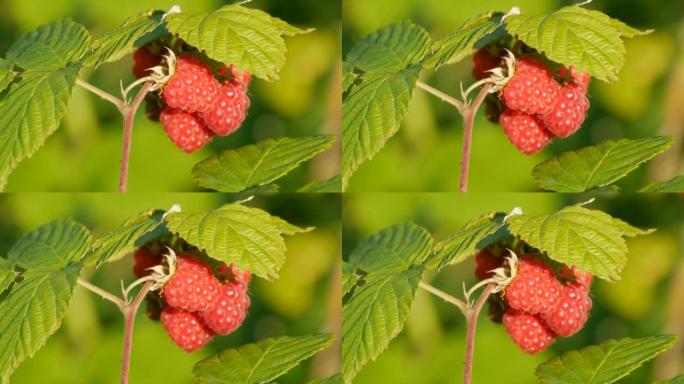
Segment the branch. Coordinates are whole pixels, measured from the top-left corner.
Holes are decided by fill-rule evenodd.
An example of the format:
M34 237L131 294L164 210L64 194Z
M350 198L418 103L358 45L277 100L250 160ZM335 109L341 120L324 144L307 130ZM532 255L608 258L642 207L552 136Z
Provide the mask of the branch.
M99 296L104 299L109 301L115 304L122 312L126 304L123 300L116 296L78 277L77 282L78 284Z
M115 105L119 111L123 113L125 106L125 102L122 100L99 88L91 84L80 79L76 79L76 84L107 101L108 101Z
M464 384L471 384L472 380L472 373L474 354L474 348L477 320L481 310L490 295L496 286L495 284L488 284L473 307L468 307L464 313L466 317L467 321L466 347L464 367Z
M450 295L423 281L419 281L419 287L451 304L456 305L465 316L468 309L466 303Z
M464 121L464 138L461 162L460 182L459 189L460 192L467 192L468 184L469 166L471 150L473 125L474 125L474 120L478 110L492 86L492 84L487 84L483 86L472 104L471 104L463 111L460 110Z
M150 281L145 284L140 290L132 303L128 303L122 311L124 315L124 343L122 357L122 363L121 384L128 384L128 378L132 348L132 341L135 319L138 310L142 302L147 294L151 289L153 287L154 283Z
M130 150L132 135L133 124L137 110L143 101L153 84L150 82L146 82L131 103L124 106L122 110L122 113L124 117L124 124L122 145L121 163L119 185L119 192L126 192L127 186L128 171L129 165Z
M462 102L455 98L437 89L432 87L425 83L421 81L417 81L416 85L420 88L429 93L437 97L441 100L453 106L458 109L461 114L464 115L466 110L466 106Z

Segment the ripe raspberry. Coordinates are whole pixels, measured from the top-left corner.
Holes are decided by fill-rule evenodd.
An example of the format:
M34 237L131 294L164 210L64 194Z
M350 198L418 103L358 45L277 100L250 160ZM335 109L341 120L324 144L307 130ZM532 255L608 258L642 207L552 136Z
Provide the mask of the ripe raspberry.
M530 314L510 308L508 308L503 315L503 323L507 331L515 343L522 349L529 354L534 354L544 350L555 341L556 336L550 328L541 320L539 316Z
M479 281L484 280L493 276L492 270L501 267L503 260L495 257L492 253L485 249L478 253L475 260L476 264L475 274Z
M593 275L589 272L584 273L579 270L575 265L570 268L564 266L560 272L560 276L570 282L577 282L583 285L584 287L589 288L591 287Z
M187 254L181 254L177 259L175 272L166 283L162 290L162 296L168 305L177 308L192 312L209 310L220 295L221 283L214 276L209 266Z
M566 77L569 73L571 79L577 83L583 85L585 89L589 86L590 80L590 75L587 73L579 73L574 67L570 65L569 70L566 68L561 68L558 72L561 77Z
M159 117L165 131L169 137L176 145L179 148L185 152L190 153L200 149L206 145L214 135L205 125L203 121L194 114L181 111L173 108L165 107L162 111Z
M247 311L250 305L250 300L247 291L247 286L240 281L236 280L222 284L218 298L210 309L200 313L201 317L208 327L218 334L222 335L226 335L232 332L240 326L246 317Z
M579 282L574 282L563 287L561 298L552 312L541 315L546 324L558 335L564 337L570 337L579 331L584 325L588 318L590 309L592 308L592 302L590 297L588 288Z
M161 316L161 321L166 331L174 342L182 349L187 352L192 352L205 346L213 338L213 333L202 321L196 314L168 306L163 309Z
M218 81L214 78L210 69L198 59L188 55L182 55L177 58L174 72L170 79L165 83L162 89L162 97L164 101L169 107L178 109L188 112L207 112L212 108L219 91L220 85Z
M235 264L228 265L224 263L218 268L218 277L224 281L231 281L235 280L240 282L247 287L251 279L251 274L248 270L240 271Z
M143 246L136 251L134 255L134 271L135 275L139 278L150 274L152 272L148 269L162 263L163 259L161 254L152 252L147 246Z
M576 83L569 83L561 88L559 92L559 96L556 100L551 110L547 113L541 116L542 123L544 124L545 128L557 136L562 137L567 137L576 132L581 126L586 116L586 113L589 108L589 102L586 96L586 89L583 85Z
M162 61L162 56L158 54L156 55L150 51L148 47L144 46L139 48L134 52L133 59L133 66L132 70L133 74L136 78L141 78L149 75L152 73L147 69L160 65Z
M473 57L473 68L472 72L473 76L476 80L480 80L489 77L490 72L486 72L501 65L501 55L492 55L489 50L485 47L478 50Z
M527 257L522 257L519 262L517 274L506 288L504 292L504 298L506 302L511 308L523 311L531 314L544 313L548 313L554 310L561 296L562 286L553 274L551 270L540 261Z
M224 136L231 134L239 128L245 119L247 111L250 105L250 100L247 94L245 85L240 81L235 80L223 85L222 85L212 109L204 113L201 113L200 116L206 124L209 129L217 135Z
M544 128L543 124L537 117L506 108L500 116L499 121L503 128L504 132L513 145L526 155L530 155L541 150L553 140L553 134Z
M552 108L558 96L559 86L554 79L550 71L539 61L526 57L522 57L517 61L515 72L512 77L504 87L502 92L503 100L508 108L529 114L544 114L549 112Z

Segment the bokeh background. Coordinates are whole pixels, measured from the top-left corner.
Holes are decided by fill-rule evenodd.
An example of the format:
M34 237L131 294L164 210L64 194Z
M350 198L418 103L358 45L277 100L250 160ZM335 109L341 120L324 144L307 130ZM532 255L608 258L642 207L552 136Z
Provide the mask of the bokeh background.
M194 164L222 150L236 148L268 138L309 136L323 133L339 136L340 107L340 1L292 0L253 0L247 6L263 10L296 26L317 28L314 32L286 39L288 50L286 63L277 82L270 83L255 78L250 86L251 106L248 117L239 132L227 137L217 138L204 149L189 155L179 151L167 137L160 124L146 120L143 106L134 125L128 191L192 191L200 189L192 180L191 169ZM22 162L9 178L6 191L115 191L118 184L122 123L121 117L113 106L76 86L70 105L60 128L32 158ZM115 28L128 17L150 9L167 10L176 3L186 12L208 12L230 2L218 0L130 0L104 1L76 0L0 0L0 57L24 33L55 19L68 17L84 25L97 37ZM340 143L279 181L282 191L295 190L309 181L329 178L339 173ZM132 59L130 55L114 63L106 64L94 71L84 70L80 77L111 93L119 95L119 80L127 84L134 80L131 73Z
M339 333L341 314L340 197L332 194L282 194L277 196L259 196L246 205L261 208L298 226L316 228L311 232L286 237L287 246L286 261L280 272L280 279L271 282L255 277L250 284L251 307L244 323L235 333L224 337L217 337L205 348L191 354L181 351L168 337L161 324L146 317L142 306L135 325L130 381L136 383L193 384L192 367L199 360L226 348L235 347L269 337L306 335L321 332ZM114 305L77 286L62 326L33 357L23 362L10 379L13 384L51 383L56 384L83 384L114 383L119 381L123 331L123 317ZM0 211L4 213L0 225L0 255L4 255L18 238L30 230L51 221L69 217L86 225L96 237L120 225L126 218L149 208L167 209L174 204L180 204L185 212L207 212L235 199L235 196L215 194L139 194L129 193L124 196L116 194L5 194L0 197ZM307 360L277 381L284 384L302 384L313 378L323 378L339 371L340 359L339 337L331 347ZM104 265L98 269L85 269L80 276L118 295L122 279L127 284L135 280L132 255Z
M664 333L676 334L679 340L673 348L619 382L625 384L645 384L657 379L671 378L684 371L684 218L684 197L674 195L651 195L624 194L602 196L588 207L601 210L641 228L657 228L656 233L627 240L629 251L628 262L618 283L610 284L595 278L592 290L593 308L588 322L580 333L568 339L560 339L544 352L529 357L510 340L503 326L489 321L484 310L479 320L475 346L474 383L526 384L535 382L534 371L537 365L563 352L598 343L610 338L641 337ZM346 260L360 241L388 226L407 221L411 221L428 229L436 240L441 240L462 227L470 219L491 211L509 212L515 207L521 207L525 213L548 214L568 205L587 201L590 197L579 195L545 194L388 194L348 194L343 199L343 256ZM376 361L365 366L353 382L359 384L391 383L396 384L456 384L462 382L465 333L465 319L456 308L419 289L405 328ZM473 257L463 263L443 269L440 273L428 272L422 276L429 283L457 297L462 297L462 282L471 287L475 282Z
M619 183L624 190L634 191L651 181L664 181L684 172L683 146L684 124L684 2L679 0L596 0L586 7L602 11L635 27L656 30L652 34L626 40L626 63L614 85L594 80L589 89L591 106L588 117L580 131L568 139L556 140L545 151L530 157L521 154L509 143L500 126L487 122L482 111L475 122L469 190L490 192L505 191L528 192L538 190L529 173L535 165L561 152L599 143L607 139L640 138L658 135L674 135L677 141L671 150ZM453 107L422 91L416 90L401 129L373 159L363 164L350 180L349 191L457 191L463 128L460 116ZM455 30L466 20L481 13L494 10L504 12L517 5L522 12L533 14L549 13L564 5L575 4L581 1L537 0L490 0L468 1L418 0L344 0L343 5L343 49L345 53L363 36L385 25L409 18L426 29L435 40ZM466 86L473 83L470 57L459 63L444 67L437 71L425 70L421 78L429 84L454 96L460 95L459 82Z

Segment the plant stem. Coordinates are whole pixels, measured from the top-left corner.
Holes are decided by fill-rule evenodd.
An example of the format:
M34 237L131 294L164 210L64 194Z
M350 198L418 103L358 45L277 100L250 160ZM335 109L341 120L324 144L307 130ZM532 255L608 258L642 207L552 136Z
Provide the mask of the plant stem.
M116 296L78 277L77 282L78 284L87 289L106 300L113 302L119 309L123 311L126 305L126 304L123 300Z
M459 188L459 192L467 192L468 184L469 166L471 151L472 135L474 120L478 110L492 86L492 84L486 84L480 90L473 103L469 105L462 114L464 122L464 138L461 161L460 181Z
M472 380L472 373L474 354L474 347L476 331L477 321L481 310L490 295L496 286L495 284L488 284L485 288L473 307L467 307L464 313L466 317L467 324L466 339L466 346L464 366L464 384L471 384Z
M431 285L422 281L419 282L419 287L451 304L452 304L458 307L464 315L468 309L466 303Z
M120 177L119 182L119 192L126 192L127 187L127 183L130 151L133 125L137 110L146 96L153 84L150 82L146 82L131 103L124 106L122 112L124 118L121 161Z
M133 302L126 305L122 311L124 315L124 341L122 359L121 384L128 384L128 376L129 372L132 347L132 339L136 314L142 302L147 294L153 286L154 282L147 282L140 290Z
M91 84L80 79L76 79L76 84L87 90L95 94L105 100L110 102L116 106L119 111L123 113L125 106L125 102L122 100L99 88Z
M420 88L429 93L434 95L443 101L457 108L462 115L465 114L466 106L462 102L455 98L437 89L432 87L425 83L421 81L417 81L416 85Z

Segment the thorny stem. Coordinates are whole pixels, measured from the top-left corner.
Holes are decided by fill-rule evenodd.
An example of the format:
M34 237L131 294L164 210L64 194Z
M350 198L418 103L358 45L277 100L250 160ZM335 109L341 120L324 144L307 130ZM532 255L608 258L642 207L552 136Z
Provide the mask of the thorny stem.
M462 155L459 192L467 192L468 184L469 165L470 159L472 139L472 135L474 120L478 110L492 86L492 84L485 84L482 88L471 105L469 105L462 114L464 122L464 138Z
M121 164L119 184L119 192L126 192L127 186L130 150L133 125L137 110L146 96L153 84L152 82L146 82L131 103L125 105L122 111L124 118L124 124L122 145Z
M455 98L437 89L432 87L425 83L421 81L417 81L416 85L420 88L429 93L434 95L443 101L453 106L458 109L461 114L464 114L466 110L466 106L462 102Z
M80 79L76 79L76 84L88 91L115 105L119 111L123 113L125 106L125 102L109 93L91 84Z
M451 304L452 304L458 307L465 316L467 308L467 304L466 303L431 285L425 282L421 281L419 283L419 287Z

